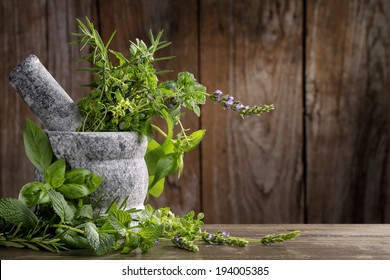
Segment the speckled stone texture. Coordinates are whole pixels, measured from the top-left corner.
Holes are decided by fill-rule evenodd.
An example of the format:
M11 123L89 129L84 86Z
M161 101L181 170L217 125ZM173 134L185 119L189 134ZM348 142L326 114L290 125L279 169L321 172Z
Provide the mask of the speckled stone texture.
M64 159L71 168L85 168L104 178L104 181L97 191L90 195L92 202L96 202L102 196L102 200L98 207L104 212L114 198L119 197L119 202L122 202L128 195L127 208L134 208L143 209L148 187L148 172L144 157L147 146L147 141L146 137L133 132L73 132L45 131L48 135L55 157Z
M16 67L10 74L8 78L10 83L15 89L31 109L38 117L44 126L51 131L75 131L83 123L83 117L79 111L75 103L41 63L35 55L30 55Z

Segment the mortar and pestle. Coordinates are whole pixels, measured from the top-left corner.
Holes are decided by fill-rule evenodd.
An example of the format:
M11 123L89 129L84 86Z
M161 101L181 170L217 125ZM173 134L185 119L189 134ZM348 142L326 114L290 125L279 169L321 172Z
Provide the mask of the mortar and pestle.
M147 146L147 138L135 132L79 132L75 131L82 125L84 118L73 100L46 69L35 55L30 55L11 71L9 78L10 83L38 118L46 129L45 131L48 136L54 155L58 159L64 159L69 168L85 168L102 177L104 181L100 187L93 193L89 197L92 203L99 201L99 210L104 211L116 197L121 202L128 197L126 209L134 208L143 209L148 187L148 172L144 157ZM38 180L42 180L42 175L36 176Z

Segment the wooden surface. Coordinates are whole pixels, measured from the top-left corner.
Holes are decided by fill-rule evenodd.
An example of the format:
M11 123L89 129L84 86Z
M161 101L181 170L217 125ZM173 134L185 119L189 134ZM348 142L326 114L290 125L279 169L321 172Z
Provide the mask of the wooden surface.
M390 225L337 225L333 224L303 225L299 224L279 225L266 225L208 225L203 228L211 232L219 230L225 230L233 235L250 238L260 238L268 234L297 230L301 230L301 235L294 240L270 246L265 246L257 244L252 244L243 248L213 245L199 245L200 250L197 254L174 247L169 241L161 242L149 252L145 253L137 251L127 255L119 254L112 254L100 257L92 256L90 251L84 250L76 250L62 253L36 252L31 250L0 247L0 259L127 259L147 259L151 260L168 259L264 259L287 260L293 259L300 260L323 260L361 259L365 260L374 259L383 259L390 260Z
M118 32L111 48L126 52L129 41L139 37L146 40L149 29L154 31L165 30L164 39L174 42L165 54L176 56L175 60L158 65L176 72L186 70L194 73L210 92L219 89L235 96L247 105L273 103L277 110L258 119L242 119L231 112L223 111L216 103L203 106L201 120L189 113L184 116L184 125L194 130L200 127L208 130L200 148L187 155L184 172L179 180L173 176L169 178L163 198L148 201L155 206L170 206L175 213L182 214L191 210L204 212L207 223L390 223L390 217L390 54L390 1L382 0L288 0L284 1L262 0L229 1L225 0L142 0L83 1L43 0L0 0L0 197L17 197L20 187L33 179L33 169L24 152L22 132L25 118L36 118L8 83L6 78L11 70L30 53L35 53L64 88L77 101L87 93L80 85L89 81L90 77L74 70L79 66L73 62L82 55L78 47L67 43L73 39L70 33L76 31L75 17L90 16L106 40L115 28Z
M307 167L308 221L343 223L367 223L390 222L390 204L382 201L390 201L390 113L390 1L329 1L308 1L307 12L307 48L306 87Z
M201 8L201 43L202 55L201 66L202 80L213 90L220 89L246 104L275 104L276 111L258 118L246 119L237 118L236 114L222 110L217 104L209 104L203 109L202 125L211 136L204 139L202 163L203 171L203 198L206 221L217 221L221 223L276 223L286 221L297 223L304 221L304 197L302 152L303 146L302 123L302 38L302 1L290 1L284 4L273 1L232 1L225 5L220 5L221 1L203 1Z

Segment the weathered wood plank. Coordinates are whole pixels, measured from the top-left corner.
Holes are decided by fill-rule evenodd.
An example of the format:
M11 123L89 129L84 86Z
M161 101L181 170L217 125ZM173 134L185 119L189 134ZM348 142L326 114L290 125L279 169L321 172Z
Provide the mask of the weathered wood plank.
M225 112L216 104L206 105L203 111L202 126L208 130L202 148L203 198L204 210L207 222L226 223L259 223L302 222L304 210L303 200L302 151L303 142L302 127L302 30L303 14L301 1L290 1L283 3L271 1L229 1L201 1L201 66L202 82L212 90L220 89L246 104L255 104L274 103L276 111L258 118L243 120L233 112Z
M34 53L39 57L45 57L47 49L46 36L46 28L45 13L46 1L43 0L31 1L26 2L21 0L12 1L2 0L0 3L0 54L1 58L0 69L1 82L0 85L0 153L0 197L17 197L20 188L26 183L32 180L33 176L33 169L25 154L23 143L23 129L25 118L36 119L32 112L8 82L7 78L9 74L16 65L23 60L30 54Z
M390 105L390 2L383 1L308 1L307 31L307 94L306 98L307 112L306 120L307 126L307 168L308 204L308 222L313 223L328 222L332 223L349 222L359 223L368 222L390 222L389 206L390 190L390 162L389 158L390 144L390 117L389 113Z
M111 47L124 53L128 54L128 41L139 38L149 43L148 35L150 28L156 35L160 30L164 30L163 40L174 42L160 55L177 56L174 60L158 64L159 69L167 69L174 70L173 74L161 77L162 80L176 78L178 71L191 71L196 77L199 73L198 64L198 40L197 17L197 0L186 1L185 5L179 1L160 1L156 0L140 1L133 0L129 1L123 0L113 2L107 1L100 1L100 23L103 37L106 41L113 31L117 30L116 37L113 41ZM200 176L199 157L200 149L187 155L184 161L185 168L179 181L174 175L166 183L164 194L157 199L150 198L148 202L155 206L170 206L173 211L179 214L187 212L192 209L200 211ZM195 130L199 128L199 122L194 114L188 113L182 117L182 121L185 126ZM107 14L116 16L107 16Z
M242 237L259 239L265 235L300 230L302 234L295 239L281 244L275 244L271 246L263 246L252 242L248 247L240 248L224 246L199 244L200 251L196 253L189 252L175 247L168 241L161 241L157 246L147 253L137 251L127 255L116 253L100 257L91 255L91 251L85 250L75 250L58 254L46 252L37 252L25 249L1 248L0 253L0 259L38 259L42 260L51 259L114 259L133 259L154 260L167 259L171 260L180 259L233 260L242 259L264 260L268 259L283 260L342 260L377 259L390 260L390 225L313 225L292 224L286 225L230 225L205 225L204 229L211 232L223 229L233 235Z
M88 88L82 87L81 85L90 83L90 74L84 72L76 71L78 68L88 66L85 64L77 64L76 62L85 52L80 52L80 45L70 45L69 43L77 39L70 33L79 32L77 25L76 18L84 19L87 15L91 19L96 18L96 0L79 1L75 0L69 1L55 0L47 2L48 8L47 20L48 22L48 51L46 57L47 63L47 67L49 71L73 99L76 102L88 93Z

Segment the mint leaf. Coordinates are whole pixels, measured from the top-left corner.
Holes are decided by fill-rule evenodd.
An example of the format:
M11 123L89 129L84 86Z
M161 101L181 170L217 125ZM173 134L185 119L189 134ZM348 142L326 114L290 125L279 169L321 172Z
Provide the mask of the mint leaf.
M75 215L76 218L83 218L92 219L93 217L93 210L92 205L88 204L82 206L78 209Z
M44 184L40 182L32 182L23 186L19 193L19 200L21 201L29 207L40 204L49 202L49 197L45 188Z
M90 248L90 246L86 238L82 236L81 236L74 231L70 230L65 230L59 227L56 231L57 236L64 244L67 248L76 248L80 249L84 248L85 249Z
M48 192L52 205L53 208L56 213L61 219L62 222L67 223L68 223L73 220L74 216L74 211L69 205L62 194L54 190L50 189L49 188Z
M40 127L30 120L26 120L24 128L23 139L24 137L24 143L25 149L27 156L31 162L38 170L42 172L50 165L52 158L52 151L50 143L48 137Z
M164 230L164 226L162 225L149 224L147 227L142 228L140 232L139 233L140 238L140 242L139 246L144 253L155 246L155 241L163 234Z
M28 228L33 228L37 225L38 221L37 217L23 202L16 199L8 198L0 199L0 217L4 219L7 222L16 225L22 224L23 227Z
M113 246L115 241L115 237L113 235L105 233L99 233L97 229L96 225L91 222L87 222L85 228L85 235L87 239L89 244L96 253L98 255L102 255L106 253L111 250Z
M65 179L65 173L66 165L64 160L60 159L51 164L46 170L45 169L44 176L45 182L49 184L55 189L59 187L64 183Z
M126 254L124 253L129 253L134 250L138 248L140 244L140 236L135 234L128 234L123 245L123 248L121 253Z

